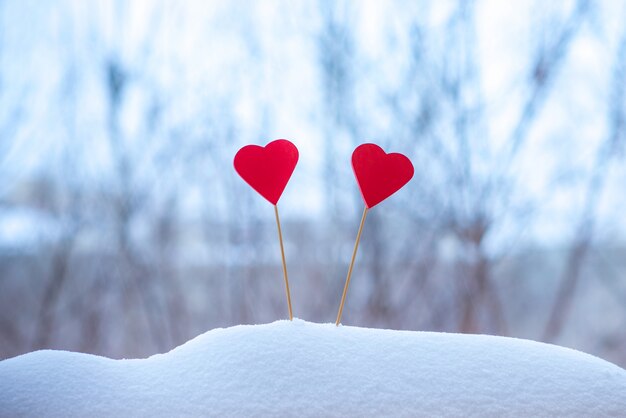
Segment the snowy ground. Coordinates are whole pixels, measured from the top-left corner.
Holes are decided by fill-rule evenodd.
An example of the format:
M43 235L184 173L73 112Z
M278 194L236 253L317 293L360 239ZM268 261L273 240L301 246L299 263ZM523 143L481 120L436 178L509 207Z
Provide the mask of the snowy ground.
M38 351L0 362L0 416L331 416L626 416L626 371L599 358L561 347L512 338L421 332L394 331L310 323L300 320L253 326L240 326L210 331L165 354L134 360L114 360L91 355L59 351Z

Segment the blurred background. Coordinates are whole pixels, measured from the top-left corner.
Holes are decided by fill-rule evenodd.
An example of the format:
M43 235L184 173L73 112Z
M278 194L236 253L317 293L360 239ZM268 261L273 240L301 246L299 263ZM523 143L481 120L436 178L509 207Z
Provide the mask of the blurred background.
M299 147L301 160L279 203L295 316L309 321L334 322L363 205L350 165L351 152L361 142L376 142L386 150L405 153L416 165L415 177L404 189L369 212L343 317L343 324L383 328L493 334L534 339L574 347L626 367L626 2L620 1L339 1L70 1L0 0L0 359L43 348L75 350L118 358L145 356L168 350L209 329L288 318L273 208L237 176L231 163L239 147L287 137Z

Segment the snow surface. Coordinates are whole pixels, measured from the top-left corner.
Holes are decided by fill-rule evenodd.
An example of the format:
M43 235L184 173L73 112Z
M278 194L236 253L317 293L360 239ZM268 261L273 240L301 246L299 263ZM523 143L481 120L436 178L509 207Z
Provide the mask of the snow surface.
M593 356L561 347L525 340L490 336L382 330L294 321L212 330L167 353L145 359L117 360L77 353L47 350L34 352L0 362L0 416L79 416L379 416L587 416L626 416L626 370Z

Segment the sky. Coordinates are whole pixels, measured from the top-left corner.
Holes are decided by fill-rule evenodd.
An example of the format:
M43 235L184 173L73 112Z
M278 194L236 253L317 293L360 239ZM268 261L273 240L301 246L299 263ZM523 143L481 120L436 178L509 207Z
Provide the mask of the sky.
M301 160L281 203L285 216L324 217L325 199L322 180L323 140L329 116L323 110L319 47L315 38L322 24L318 1L227 2L209 1L172 2L162 1L112 2L48 1L7 1L0 4L0 81L0 128L10 120L20 120L19 130L1 143L0 176L11 180L0 186L0 196L19 180L69 163L64 151L69 143L78 156L88 156L89 164L81 164L74 180L106 184L111 158L103 127L106 123L106 93L102 85L102 63L113 56L128 66L130 79L121 119L130 150L138 155L139 166L166 148L165 132L147 146L140 139L145 132L145 110L152 105L151 91L159 91L163 127L190 126L177 147L196 145L190 138L222 134L219 125L214 133L203 132L199 122L211 117L217 127L222 114L236 121L235 141L221 144L220 158L232 157L241 145L260 142L259 132L269 141L278 138L289 138L299 147ZM538 119L531 128L530 139L514 172L522 186L518 202L533 201L539 208L536 220L523 234L538 242L556 246L570 238L585 195L585 186L600 143L606 136L606 108L613 55L623 22L624 2L601 2L576 39ZM429 28L427 50L436 62L442 48L450 47L443 36L456 2L338 2L335 11L340 19L354 23L358 60L354 70L359 78L357 108L375 127L364 134L363 142L376 141L394 129L380 92L401 88L402 71L406 70L407 27L415 19ZM529 1L516 4L490 0L478 2L475 51L481 65L479 84L489 113L487 142L473 144L479 151L476 164L479 170L491 171L519 113L529 55L542 35L534 32L530 18L546 8L571 10L573 2L558 2L547 5ZM625 229L620 210L626 202L623 191L624 169L612 168L600 203L601 227L608 236L623 237ZM207 197L202 184L189 185L182 211L193 214ZM350 150L339 147L343 159L349 165ZM68 109L80 116L73 120Z

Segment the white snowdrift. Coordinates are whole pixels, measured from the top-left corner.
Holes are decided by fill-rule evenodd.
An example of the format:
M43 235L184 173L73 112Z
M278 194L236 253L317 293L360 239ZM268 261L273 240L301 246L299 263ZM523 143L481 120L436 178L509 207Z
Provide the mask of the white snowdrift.
M109 416L317 416L524 416L626 416L626 371L610 363L586 354L561 347L512 338L421 332L406 332L317 324L296 320L255 326L240 326L210 331L167 353L140 360L114 360L85 354L57 351L39 351L0 362L0 416Z

